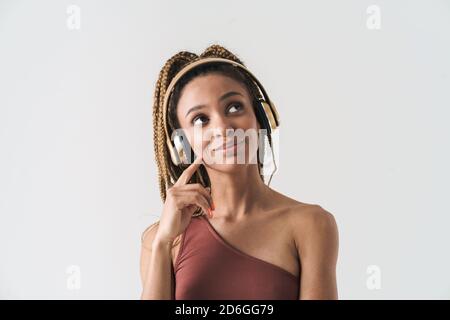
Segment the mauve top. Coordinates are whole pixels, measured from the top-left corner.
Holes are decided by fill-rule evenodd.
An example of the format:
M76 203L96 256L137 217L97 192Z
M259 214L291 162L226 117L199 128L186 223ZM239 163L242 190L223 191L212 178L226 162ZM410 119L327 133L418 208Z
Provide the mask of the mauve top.
M188 226L182 235L180 247L175 264L175 300L233 300L237 299L248 300L297 300L299 292L299 277L294 275L280 267L247 254L239 250L228 243L222 237L213 227L206 216L192 217Z

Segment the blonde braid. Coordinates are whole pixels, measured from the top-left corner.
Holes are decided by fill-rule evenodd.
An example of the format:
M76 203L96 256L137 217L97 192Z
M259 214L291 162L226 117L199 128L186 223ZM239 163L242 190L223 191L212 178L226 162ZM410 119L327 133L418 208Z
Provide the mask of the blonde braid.
M237 56L221 46L216 44L214 44L205 49L204 51L200 56L200 58L213 57L218 57L227 59L232 60L241 64L244 65L243 61L240 60Z
M154 138L154 146L155 156L158 168L159 176L158 176L161 200L165 201L167 189L171 184L168 166L169 164L169 156L167 148L165 144L167 138L164 129L162 105L165 93L170 81L183 66L198 58L197 55L186 51L182 51L173 56L166 62L159 75L156 85L154 96L153 118Z

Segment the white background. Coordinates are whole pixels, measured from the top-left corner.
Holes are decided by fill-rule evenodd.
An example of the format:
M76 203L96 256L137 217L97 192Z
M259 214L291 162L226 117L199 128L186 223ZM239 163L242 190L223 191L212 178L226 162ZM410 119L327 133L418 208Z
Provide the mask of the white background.
M450 1L78 1L8 1L0 0L0 298L7 299L123 299L138 299L141 292L139 273L140 236L145 227L157 219L162 209L153 150L152 131L153 90L159 71L167 59L178 51L187 50L199 54L212 43L221 44L239 56L264 85L280 112L279 170L272 180L271 187L299 201L319 204L334 215L339 225L340 245L337 275L340 299L450 299L449 169L450 63ZM67 7L72 4L80 7L80 29L69 29ZM371 16L366 9L375 4L381 11L380 29L369 29L366 22ZM371 264L380 268L381 288L372 290L367 285ZM80 289L71 290L68 285L70 265L80 269Z

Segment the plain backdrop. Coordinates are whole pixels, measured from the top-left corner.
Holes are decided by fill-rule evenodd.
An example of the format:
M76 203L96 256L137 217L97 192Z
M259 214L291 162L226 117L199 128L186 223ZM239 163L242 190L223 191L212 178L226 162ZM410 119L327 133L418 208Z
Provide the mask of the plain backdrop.
M217 43L234 52L263 83L280 114L278 171L273 178L271 187L296 200L320 205L334 215L339 226L340 246L337 272L340 299L450 299L449 215L450 59L450 1L349 1L86 1L0 1L0 299L139 299L141 291L139 261L141 231L159 217L163 205L159 193L152 135L152 110L154 86L161 67L175 53L186 50L199 54L209 45Z

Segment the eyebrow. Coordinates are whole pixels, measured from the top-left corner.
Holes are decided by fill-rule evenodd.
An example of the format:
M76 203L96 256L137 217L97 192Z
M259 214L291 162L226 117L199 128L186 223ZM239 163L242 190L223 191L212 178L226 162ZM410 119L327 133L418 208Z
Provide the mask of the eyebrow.
M231 91L221 96L218 101L220 102L221 101L231 96L237 95L244 96L241 93L233 91ZM205 107L205 105L198 105L189 109L185 116L187 117L189 113L193 112L194 111Z

